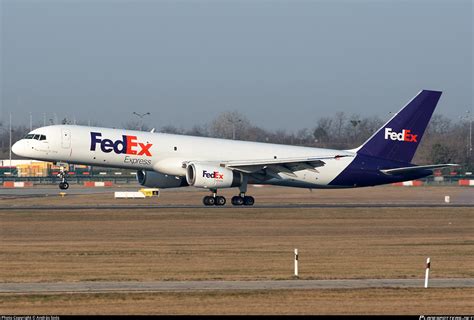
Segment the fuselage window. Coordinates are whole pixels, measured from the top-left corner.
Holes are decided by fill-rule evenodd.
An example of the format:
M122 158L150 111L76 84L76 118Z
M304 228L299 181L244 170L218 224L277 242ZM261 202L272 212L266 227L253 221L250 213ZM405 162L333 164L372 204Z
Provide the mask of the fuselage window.
M33 139L34 135L35 134L27 134L24 139Z
M40 139L40 135L36 134L35 134L33 138L33 139L38 140Z
M40 135L40 140L42 141L46 140L46 136L44 135Z

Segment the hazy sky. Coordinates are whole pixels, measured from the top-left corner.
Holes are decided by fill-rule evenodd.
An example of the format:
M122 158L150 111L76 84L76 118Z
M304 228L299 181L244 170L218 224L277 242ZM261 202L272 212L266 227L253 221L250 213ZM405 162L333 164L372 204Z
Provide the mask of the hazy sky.
M338 111L388 118L388 111L396 111L423 88L445 91L436 111L455 119L473 106L473 1L449 0L411 1L332 1L197 1L40 0L1 0L1 100L0 115L4 120L12 110L15 123L29 123L29 111L41 124L44 112L50 119L55 112L60 119L64 117L96 121L108 126L116 126L133 119L132 112L152 112L145 122L156 127L170 124L185 127L205 123L222 111L239 110L254 123L268 129L284 128L290 130L314 126L319 117L332 115Z

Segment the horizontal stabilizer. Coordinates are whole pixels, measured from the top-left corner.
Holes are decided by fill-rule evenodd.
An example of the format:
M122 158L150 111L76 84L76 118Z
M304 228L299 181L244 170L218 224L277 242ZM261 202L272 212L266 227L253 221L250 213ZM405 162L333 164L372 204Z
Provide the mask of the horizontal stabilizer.
M459 166L458 164L437 164L435 165L428 165L418 166L406 167L390 169L387 169L379 170L383 173L389 175L399 175L413 173L424 170L432 170L440 168L448 167Z

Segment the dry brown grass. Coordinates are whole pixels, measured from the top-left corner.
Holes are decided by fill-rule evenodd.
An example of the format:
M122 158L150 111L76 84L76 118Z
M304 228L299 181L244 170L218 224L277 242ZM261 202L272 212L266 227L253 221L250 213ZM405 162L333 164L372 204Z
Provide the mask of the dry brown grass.
M444 315L463 314L472 314L474 310L474 288L464 289L384 289L336 290L270 291L199 292L185 293L121 293L97 294L28 295L0 296L0 313L11 314L417 314L440 314Z

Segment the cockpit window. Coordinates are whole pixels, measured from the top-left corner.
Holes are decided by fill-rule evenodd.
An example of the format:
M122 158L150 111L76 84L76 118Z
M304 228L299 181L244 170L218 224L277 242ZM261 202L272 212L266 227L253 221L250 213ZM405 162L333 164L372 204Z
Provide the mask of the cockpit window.
M46 140L46 136L45 135L35 134L28 134L23 138L26 139L33 139L37 140L44 141Z

